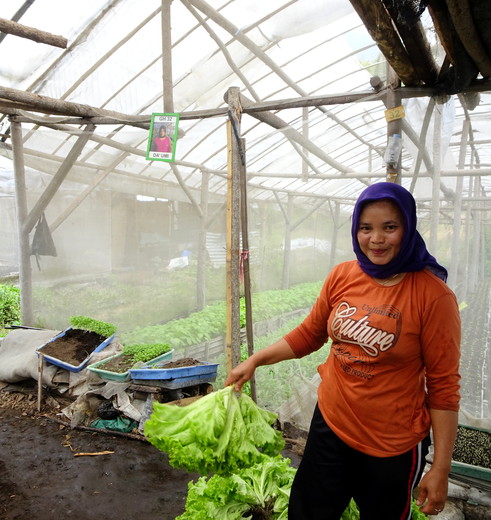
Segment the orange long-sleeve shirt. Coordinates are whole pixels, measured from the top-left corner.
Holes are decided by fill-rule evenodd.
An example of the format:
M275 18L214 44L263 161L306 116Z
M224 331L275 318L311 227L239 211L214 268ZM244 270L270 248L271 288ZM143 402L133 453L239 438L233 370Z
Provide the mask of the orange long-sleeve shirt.
M459 311L454 293L439 279L427 270L407 273L403 280L394 286L381 286L362 271L355 260L338 265L331 271L311 312L305 320L285 337L297 357L302 357L322 347L330 336L332 343L327 361L318 367L321 379L318 391L319 406L324 418L333 431L350 446L369 455L381 457L397 455L408 451L425 437L430 429L430 408L457 411L459 407L459 365L461 328Z

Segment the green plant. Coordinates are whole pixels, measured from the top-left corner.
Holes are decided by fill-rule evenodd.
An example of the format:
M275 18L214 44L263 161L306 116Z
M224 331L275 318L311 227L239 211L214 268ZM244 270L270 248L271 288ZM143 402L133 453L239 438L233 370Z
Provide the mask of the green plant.
M206 395L186 406L181 406L156 402L153 405L153 413L144 425L144 434L151 444L169 455L169 463L174 467L180 467L192 472L196 471L203 475L208 473L229 474L279 454L285 445L281 432L271 426L277 418L276 414L257 407L253 400L245 394L237 394L231 386Z
M5 336L6 334L5 327L11 325L20 325L20 289L14 286L5 284L0 284L0 336Z
M240 520L246 518L269 518L279 520L286 520L290 488L296 471L291 465L289 459L279 456L274 458L270 457L265 461L242 470L239 474L227 475L214 475L209 478L201 477L196 483L190 482L185 513L175 520ZM255 516L249 516L253 511L260 513ZM259 517L261 510L263 514Z
M146 362L170 351L171 349L169 344L156 343L154 344L136 344L128 345L124 346L122 351L123 355L132 356L133 363L142 362Z
M69 318L69 322L73 328L87 331L91 331L96 333L103 337L108 338L113 335L116 331L116 327L114 325L85 316L73 316Z
M146 327L138 327L128 332L122 334L123 343L151 343L163 338L176 349L190 345L201 343L224 334L226 330L226 304L223 300L206 306L203 310L191 314L187 317L170 321L162 325L154 325ZM287 290L277 291L266 291L254 294L252 300L253 319L267 320L295 310L310 307L318 296L322 282L300 284ZM241 298L241 326L245 325L245 300Z

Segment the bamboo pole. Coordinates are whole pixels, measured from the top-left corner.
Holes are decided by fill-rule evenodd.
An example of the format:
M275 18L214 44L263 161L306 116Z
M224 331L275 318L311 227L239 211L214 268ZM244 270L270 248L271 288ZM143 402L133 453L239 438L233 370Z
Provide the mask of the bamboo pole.
M328 271L330 272L334 266L336 261L336 254L338 235L338 230L340 226L338 226L339 219L340 213L340 206L339 202L335 201L334 204L334 211L332 216L333 224L333 232L331 238L329 261Z
M387 63L389 88L387 91L387 102L386 104L389 109L397 107L401 104L401 97L397 90L400 85L400 80L390 65ZM397 164L395 167L387 165L387 181L393 182L401 185L401 161L402 151ZM395 134L399 134L402 140L401 129L401 119L394 120L390 120L387 124L387 130L388 138Z
M196 286L197 284L197 306L198 310L203 309L206 303L206 281L205 270L207 254L206 247L206 238L209 207L208 203L209 199L209 182L210 174L207 172L202 172L201 185L201 195L200 204L202 212L202 215L200 219L200 227L198 237L198 250L197 273Z
M293 196L289 193L288 198L285 222L284 245L283 265L282 278L282 289L288 289L290 285L290 271L291 249L291 236L292 228L293 206Z
M481 213L473 210L475 209L471 207L472 221L473 225L472 230L472 247L470 263L469 280L469 288L470 292L474 292L479 282L479 262L480 242L482 237L481 226ZM480 192L480 178L476 176L473 180L473 188L475 196L478 197Z
M244 291L246 318L246 336L247 340L248 356L251 356L254 352L253 322L252 313L252 301L250 275L250 257L248 231L248 213L247 190L247 178L245 156L246 143L245 139L241 139L241 147L244 152L241 156L240 181L240 202L241 224L242 248L242 258ZM251 397L257 403L256 381L254 376L250 379Z
M433 168L432 191L432 201L430 217L430 228L429 249L433 254L437 254L437 240L439 219L440 197L440 179L441 157L441 142L442 120L442 105L436 105L434 113L435 117L434 122L433 149Z
M162 34L162 72L163 88L164 112L172 113L174 111L173 88L172 63L172 51L171 28L171 11L170 9L172 0L162 0L161 14Z
M448 285L455 290L457 284L459 261L460 255L456 253L460 250L461 234L462 212L463 177L458 177L456 185L456 194L454 202L455 206L454 213L453 231L452 238L452 253L448 279ZM459 169L463 169L465 165L465 162L470 123L467 119L464 119L463 124L461 138L461 146L459 152L459 160L458 165Z
M22 128L20 123L12 123L11 128L15 185L15 191L17 210L17 216L19 240L19 269L20 289L21 321L23 325L29 326L33 326L34 322L32 304L32 275L30 259L30 252L29 233L26 229L25 223L27 218L28 212L23 148L22 133Z
M416 159L413 173L413 177L411 181L410 192L413 193L423 159L424 154L427 153L426 148L426 138L429 126L434 109L435 105L435 98L433 97L429 99L429 101L425 113L420 133L419 143L418 150L418 154Z
M227 310L226 314L227 320L226 342L227 362L227 373L240 362L240 264L239 246L240 226L240 194L239 175L241 162L240 157L240 125L239 118L240 114L239 91L238 87L230 87L227 92L227 99L230 114L227 124L228 170L227 201L227 228L226 263L227 269L226 292Z

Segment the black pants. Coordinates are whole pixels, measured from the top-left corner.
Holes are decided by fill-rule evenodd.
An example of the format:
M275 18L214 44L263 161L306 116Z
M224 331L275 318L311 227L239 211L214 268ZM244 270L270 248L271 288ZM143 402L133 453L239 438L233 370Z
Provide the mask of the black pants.
M384 458L369 456L351 448L338 438L326 424L317 406L313 417L304 453L292 486L288 514L288 520L340 520L342 514L353 497L360 511L360 520L410 520L412 491L421 478L424 467L424 458L427 454L430 443L429 437L408 452L398 456Z

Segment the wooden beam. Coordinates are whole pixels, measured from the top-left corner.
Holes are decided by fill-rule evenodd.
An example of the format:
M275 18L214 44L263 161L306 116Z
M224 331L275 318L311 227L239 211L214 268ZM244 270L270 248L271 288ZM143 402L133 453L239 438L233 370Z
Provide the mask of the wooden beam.
M491 60L487 53L473 19L470 7L469 0L445 0L453 23L461 41L467 52L480 71L483 77L491 77Z
M2 18L0 18L0 31L6 34L10 34L37 42L65 49L67 48L67 39L61 36L54 35L50 33L26 26L16 22Z
M433 57L430 45L426 36L424 28L420 20L416 20L414 23L408 24L406 20L400 21L398 5L393 2L388 0L383 0L384 5L390 14L393 22L411 60L417 75L427 85L432 85L437 81L439 68L436 63Z
M0 106L3 102L3 99L13 102L19 103L25 106L30 106L32 111L45 111L46 113L63 114L71 116L86 118L99 117L103 116L113 118L113 122L120 121L125 124L132 125L144 121L149 122L151 116L129 116L125 114L92 107L88 105L64 101L62 100L22 91L21 90L0 86Z
M30 122L41 125L48 125L57 123L76 124L86 124L90 122L97 125L106 124L124 124L141 128L149 129L152 114L142 115L131 115L60 100L11 88L0 86L0 112L12 116L11 121L24 122ZM386 93L385 88L376 92L372 90L353 94L335 94L331 95L302 97L256 103L249 101L241 112L250 114L261 112L315 106L346 104L357 102L378 102L385 99ZM206 110L180 112L180 120L190 120L226 116L228 111L227 107L222 107ZM430 97L438 93L431 87L401 87L398 91L403 99L418 97ZM476 80L470 85L463 89L462 92L484 92L491 91L491 80ZM61 120L58 116L52 119L23 112L23 110L67 116Z
M409 86L419 85L421 81L417 74L413 64L393 25L390 17L381 0L350 0L351 3L366 27L370 35L377 45L389 63L403 83Z

